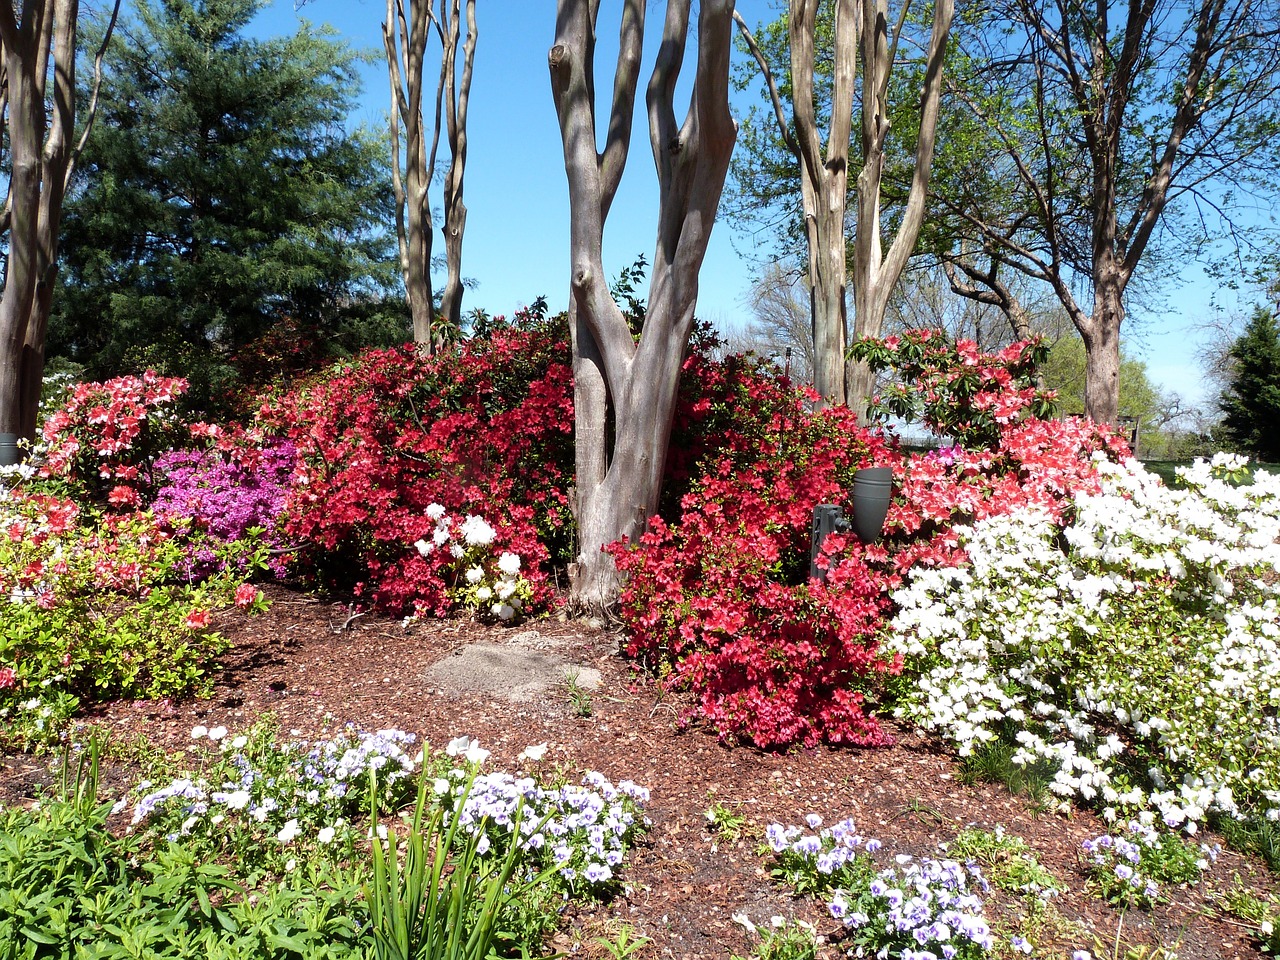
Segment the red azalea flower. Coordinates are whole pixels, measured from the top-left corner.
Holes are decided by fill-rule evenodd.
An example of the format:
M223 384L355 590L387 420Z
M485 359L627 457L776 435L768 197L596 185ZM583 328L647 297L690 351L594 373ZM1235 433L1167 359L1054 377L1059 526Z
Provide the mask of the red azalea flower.
M211 620L211 616L208 610L194 609L184 618L183 625L189 629L194 630L199 630L208 627Z

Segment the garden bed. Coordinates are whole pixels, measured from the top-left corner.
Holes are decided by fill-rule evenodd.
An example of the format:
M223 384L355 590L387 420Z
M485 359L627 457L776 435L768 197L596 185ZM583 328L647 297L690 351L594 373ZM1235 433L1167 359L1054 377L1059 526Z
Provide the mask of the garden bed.
M86 719L108 729L115 744L147 742L168 752L197 750L190 733L196 725L243 730L264 713L274 713L286 735L313 737L348 720L370 729L398 727L418 734L438 748L459 734L474 737L493 754L486 767L512 770L525 747L546 742L545 769L598 770L616 781L630 778L651 789L651 829L621 870L625 892L609 903L570 907L554 946L586 956L606 954L597 936L612 940L623 922L651 940L637 956L686 958L746 955L760 942L734 916L767 927L773 916L805 918L830 937L841 929L813 900L796 900L768 878L768 860L757 851L769 822L799 823L812 812L831 822L853 816L861 832L884 842L878 858L888 864L896 854L928 855L970 824L1023 837L1039 861L1069 890L1052 901L1063 925L1041 934L1036 955L1069 957L1073 949L1093 948L1093 934L1112 944L1122 916L1088 888L1078 857L1081 841L1106 832L1106 824L1085 811L1066 817L1039 811L1028 800L989 784L964 785L957 765L930 741L893 725L894 746L870 749L822 747L774 753L724 745L702 729L677 730L681 705L629 670L615 634L551 620L500 629L457 620L404 623L273 588L271 610L255 617L230 609L215 615L215 625L232 643L211 699L176 702L114 702L97 709ZM1226 850L1199 888L1162 890L1168 902L1123 916L1123 939L1131 944L1174 946L1182 959L1260 957L1240 927L1216 916L1209 893L1229 889L1237 873L1253 891L1275 894L1276 880L1256 861ZM599 688L565 682L526 702L444 687L430 666L472 644L528 644L532 631L538 648L601 673ZM29 804L48 777L41 764L23 754L0 759L0 804ZM738 837L711 829L705 811L714 806L744 821ZM137 768L115 764L105 770L106 793L137 779ZM996 918L1026 902L993 892L987 912Z

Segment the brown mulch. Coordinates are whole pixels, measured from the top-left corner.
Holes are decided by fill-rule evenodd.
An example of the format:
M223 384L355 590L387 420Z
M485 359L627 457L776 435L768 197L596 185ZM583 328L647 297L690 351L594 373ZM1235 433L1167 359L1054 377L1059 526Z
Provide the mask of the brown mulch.
M826 936L837 936L840 927L811 902L793 900L770 880L757 847L768 822L799 823L813 811L830 823L852 815L864 835L881 838L886 863L896 854L927 855L968 825L1003 829L1024 839L1069 891L1052 901L1062 917L1083 927L1042 938L1036 956L1069 956L1072 949L1093 947L1093 934L1113 943L1122 915L1088 889L1075 854L1082 840L1105 831L1105 824L1087 812L1053 815L995 785L963 786L955 763L930 740L895 727L896 745L879 749L821 748L774 753L724 745L706 730L678 730L679 706L620 658L616 633L548 619L506 629L459 621L404 623L370 614L352 618L347 608L273 587L271 611L255 618L224 611L215 626L234 643L211 699L178 703L112 703L90 717L126 740L142 735L168 752L190 747L190 729L197 724L242 730L263 712L274 712L286 734L314 737L327 723L350 720L365 728L401 727L439 747L456 735L474 736L493 754L490 767L512 769L525 746L547 741L547 765L599 770L614 780L630 778L651 789L651 830L630 856L623 873L626 891L610 903L573 907L554 946L586 956L604 955L594 937L612 937L624 921L652 940L637 957L718 958L747 955L758 941L731 917L742 913L764 928L775 915L808 919ZM581 716L563 688L526 704L441 688L427 667L471 642L501 643L520 630L535 630L569 659L600 670L604 683L590 695L590 716ZM1148 913L1133 910L1123 916L1123 939L1132 944L1175 946L1181 960L1260 957L1241 927L1216 915L1205 895L1211 886L1228 889L1236 873L1255 891L1275 894L1276 881L1257 860L1225 850L1206 883L1193 890L1164 890L1173 899ZM42 759L0 754L0 804L27 801L48 777ZM745 817L749 835L728 843L710 833L704 813L713 801ZM991 915L1014 908L992 891ZM107 784L123 785L133 771L113 770Z

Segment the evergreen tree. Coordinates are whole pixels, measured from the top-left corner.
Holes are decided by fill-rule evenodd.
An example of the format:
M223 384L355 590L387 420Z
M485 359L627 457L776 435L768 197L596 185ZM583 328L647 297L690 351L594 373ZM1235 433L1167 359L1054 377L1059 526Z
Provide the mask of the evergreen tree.
M1235 341L1230 351L1233 367L1229 385L1220 398L1219 405L1223 412L1222 435L1238 452L1247 453L1261 461L1272 463L1280 462L1280 326L1271 310L1258 308L1240 337Z
M294 36L258 40L243 33L262 0L140 0L134 21L121 24L107 52L97 131L84 155L67 209L63 242L66 267L51 326L50 349L82 363L96 376L147 365L174 366L208 390L224 376L233 353L281 323L330 335L356 315L368 321L370 309L396 281L390 232L391 197L382 175L385 149L379 138L363 130L348 132L343 125L357 97L356 55L350 48L304 23Z

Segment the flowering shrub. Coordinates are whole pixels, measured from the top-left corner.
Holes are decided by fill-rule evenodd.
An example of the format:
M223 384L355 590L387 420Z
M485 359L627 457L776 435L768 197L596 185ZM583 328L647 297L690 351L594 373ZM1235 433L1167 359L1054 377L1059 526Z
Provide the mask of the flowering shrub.
M1025 415L1044 420L1054 414L1054 393L1039 390L1034 372L1047 356L1048 348L1039 338L1015 343L994 354L983 354L973 340L952 341L945 331L925 328L905 331L902 335L882 339L864 338L851 345L850 358L865 361L873 371L892 369L896 378L881 395L874 396L868 406L873 416L884 418L895 416L908 421L923 420L932 430L955 439L965 449L993 448L1000 440L1003 427Z
M493 550L519 555L534 604L549 598L544 565L551 556L567 559L570 540L567 478L572 474L572 389L568 346L549 327L499 328L488 336L464 342L456 352L425 357L412 347L367 352L322 380L263 406L263 425L295 442L300 461L284 531L300 545L298 572L308 579L356 592L392 612L446 612L458 601L413 544L433 537L437 524L426 508L437 503L453 516L480 515L494 528Z
M900 712L953 741L963 756L1001 737L1017 743L1016 763L1048 763L1058 795L1099 803L1110 818L1122 811L1156 810L1168 826L1194 831L1210 809L1234 816L1244 806L1280 818L1280 614L1276 598L1280 560L1280 477L1258 472L1251 486L1232 486L1217 475L1237 468L1236 458L1222 456L1181 471L1184 489L1170 490L1135 464L1098 463L1099 490L1075 498L1073 514L1056 519L1032 509L988 518L956 531L969 565L915 570L894 599L899 606L886 647L904 657L919 686Z
M436 522L431 536L415 542L417 570L407 570L403 582L419 591L406 599L418 615L428 611L444 612L450 600L472 610L478 618L511 621L519 616L534 594L532 585L520 575L522 561L519 555L507 550L495 557L493 546L498 532L481 517L470 514L460 522L449 516L440 504L430 504L425 513Z
M744 738L762 747L821 740L871 744L886 742L882 730L863 710L864 696L878 674L897 670L894 659L879 655L875 636L888 605L882 573L875 564L884 552L839 538L831 540L831 569L826 583L808 582L810 526L814 504L843 501L854 470L891 456L883 438L859 428L847 408L805 415L799 395L792 394L789 419L779 412L768 428L750 439L750 453L730 448L713 461L682 501L679 522L670 525L656 518L638 545L614 544L614 558L628 581L621 597L621 616L629 632L628 653L670 670L669 683L693 689L700 713L724 736Z
M181 521L179 538L188 553L180 568L189 577L200 578L220 571L228 562L226 546L241 541L257 542L270 551L269 568L277 576L284 575L284 541L277 522L288 496L290 480L297 460L294 445L286 440L259 448L234 447L226 454L216 449L170 451L157 458L154 469L159 481L152 508L159 518ZM242 575L250 572L244 556L238 558L237 572Z
M1106 900L1122 905L1149 908L1154 905L1159 895L1160 883L1195 884L1217 859L1220 848L1202 843L1197 851L1172 833L1159 831L1149 824L1135 820L1128 822L1127 835L1107 834L1084 841L1081 848L1087 870Z
M697 709L723 736L747 739L762 747L821 740L867 744L884 743L881 728L865 711L866 694L879 691L900 666L894 656L878 649L878 636L903 573L917 567L955 566L965 559L951 526L1035 504L1055 516L1069 509L1072 495L1097 489L1096 452L1116 459L1128 452L1111 433L1080 420L1062 422L1012 418L998 425L994 447L902 457L880 433L860 428L847 408L808 413L804 398L766 368L733 357L717 365L695 355L687 362L709 385L705 391L685 387L677 428L685 431L697 453L681 463L694 475L675 512L654 521L640 543L613 545L618 568L629 578L621 599L622 618L630 634L628 650L697 696ZM807 580L812 509L823 501L849 508L852 477L857 468L876 464L893 466L897 493L885 521L886 541L869 547L851 537L831 536L825 543L825 581ZM981 369L1020 397L1020 379L996 376L1002 356L982 359ZM1030 361L1017 351L1005 359L1022 378Z
M149 490L153 481L152 466L156 457L182 437L183 431L171 407L186 392L187 382L181 378L164 377L149 369L143 376L122 376L104 382L80 383L71 390L66 404L45 419L42 436L47 448L40 475L66 482L73 490L106 500L113 506L129 509L140 504L140 494Z
M177 543L150 514L109 514L97 520L68 500L16 490L0 491L0 596L8 600L0 603L0 703L45 695L50 686L89 699L123 696L161 697L206 688L211 659L225 647L221 638L207 630L210 610L232 601L238 579L228 573L197 586L172 582L183 555Z

